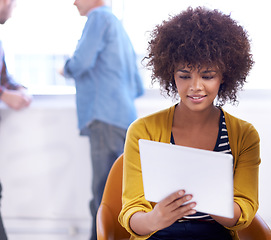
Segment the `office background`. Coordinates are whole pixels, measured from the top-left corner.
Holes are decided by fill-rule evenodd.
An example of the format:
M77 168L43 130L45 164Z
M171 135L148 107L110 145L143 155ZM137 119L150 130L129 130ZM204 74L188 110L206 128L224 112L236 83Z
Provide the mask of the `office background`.
M31 107L20 112L12 111L1 103L0 108L1 121L0 128L0 178L3 185L3 197L1 205L1 211L10 240L51 240L88 239L90 222L88 202L91 197L90 192L91 171L90 167L88 139L79 136L75 108L75 92L73 80L61 77L57 72L74 49L86 19L79 15L71 0L17 0L17 5L12 18L4 25L0 27L0 34L6 53L6 59L9 70L16 79L27 86L34 97ZM260 205L259 212L271 227L270 191L271 177L270 173L271 167L270 129L269 124L271 120L271 83L269 74L270 34L263 26L267 26L271 19L265 0L255 2L235 1L195 0L192 6L204 5L211 8L218 8L239 21L249 31L252 41L252 51L256 62L244 90L240 94L240 102L238 106L225 105L225 110L254 124L261 137L261 151L262 163L260 167ZM172 105L172 101L160 95L157 86L150 87L150 74L140 63L146 51L149 31L169 15L188 7L191 1L185 0L172 0L164 1L150 0L146 1L112 0L112 10L121 19L131 38L138 57L138 63L146 88L146 94L136 101L139 117Z

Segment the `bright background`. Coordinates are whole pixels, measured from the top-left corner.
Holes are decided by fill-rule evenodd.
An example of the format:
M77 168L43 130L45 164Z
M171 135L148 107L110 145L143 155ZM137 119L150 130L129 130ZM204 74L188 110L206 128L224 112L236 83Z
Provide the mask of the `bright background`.
M0 27L0 34L4 44L9 70L17 79L27 86L35 93L45 91L49 94L52 89L47 86L58 86L57 90L59 93L67 91L74 91L70 88L60 88L63 86L73 86L73 81L65 79L58 74L58 69L62 67L66 59L74 50L81 33L86 17L80 17L72 0L17 0L17 6L11 19L4 25ZM256 63L248 79L248 83L244 88L255 89L271 89L271 83L270 78L266 73L269 66L269 61L268 57L271 53L269 24L271 21L271 16L266 1L262 0L255 1L235 0L222 1L212 0L169 0L165 1L149 0L139 0L135 1L125 0L112 0L112 7L113 11L123 23L131 39L137 54L140 69L144 78L146 88L150 87L150 80L149 73L142 67L140 63L146 52L149 32L157 24L168 18L170 14L178 13L190 6L205 6L212 9L215 8L229 14L241 24L249 33L252 43L252 52Z
M4 45L9 70L16 79L28 87L34 98L30 108L18 112L8 109L4 104L0 103L1 122L0 127L0 177L3 188L1 211L6 229L10 240L83 240L88 239L92 219L89 214L88 203L91 197L90 186L92 171L90 164L88 139L78 136L73 79L62 78L58 73L68 56L72 54L80 37L86 18L80 17L72 0L17 0L17 6L11 19L4 25L0 27L0 35ZM138 116L142 116L172 105L171 99L162 98L156 85L152 90L150 84L150 73L141 66L140 62L146 53L148 34L156 24L159 24L171 14L177 13L187 8L192 2L192 6L204 5L210 8L217 8L230 15L248 30L252 41L252 50L256 63L249 77L244 91L240 93L240 103L237 107L226 105L225 109L234 115L252 123L260 134L262 162L260 168L259 189L260 215L271 225L271 213L270 209L271 193L270 189L271 179L270 171L271 167L270 128L271 114L271 82L268 73L270 52L270 32L269 27L271 20L268 3L263 0L254 1L234 0L223 1L213 0L169 0L165 1L153 0L112 0L112 10L123 23L131 39L138 57L138 64L145 82L146 94L136 101Z

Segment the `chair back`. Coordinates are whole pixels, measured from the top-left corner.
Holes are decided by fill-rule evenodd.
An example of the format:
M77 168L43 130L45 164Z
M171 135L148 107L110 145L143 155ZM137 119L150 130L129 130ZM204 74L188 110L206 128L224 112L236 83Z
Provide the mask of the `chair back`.
M238 230L238 235L240 239L241 240L271 240L271 231L269 227L259 215L257 212L256 214L250 225L246 228L239 231Z
M129 239L130 235L126 230L126 229L122 227L118 221L118 216L121 210L122 206L122 189L123 167L123 155L121 155L114 163L109 173L105 187L101 203L97 213L97 236L98 240L118 240Z

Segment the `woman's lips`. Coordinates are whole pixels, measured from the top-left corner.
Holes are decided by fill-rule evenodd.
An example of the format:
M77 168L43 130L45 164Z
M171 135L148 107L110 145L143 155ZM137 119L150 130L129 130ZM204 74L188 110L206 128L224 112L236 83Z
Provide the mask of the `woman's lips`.
M203 101L206 96L207 95L188 95L188 99L189 98L193 101L191 102L199 103Z

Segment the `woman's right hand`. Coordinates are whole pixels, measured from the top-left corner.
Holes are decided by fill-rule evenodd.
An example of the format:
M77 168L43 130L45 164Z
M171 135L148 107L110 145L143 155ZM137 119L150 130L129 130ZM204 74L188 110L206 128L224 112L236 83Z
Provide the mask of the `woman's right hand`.
M137 212L131 217L130 222L130 226L133 231L139 235L147 235L151 233L165 228L171 225L176 221L187 215L191 215L197 213L193 208L197 205L193 202L186 203L192 199L192 195L186 195L184 190L179 191L175 192L170 195L155 205L154 209L150 212L147 213L143 212Z

